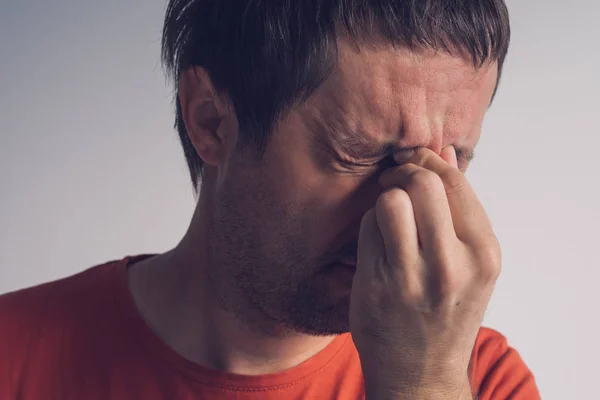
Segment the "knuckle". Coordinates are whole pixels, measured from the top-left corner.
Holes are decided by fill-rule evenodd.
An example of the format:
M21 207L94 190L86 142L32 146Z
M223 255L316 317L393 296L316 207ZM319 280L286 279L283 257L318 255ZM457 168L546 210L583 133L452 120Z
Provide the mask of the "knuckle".
M403 190L398 188L392 188L382 193L377 200L375 208L378 214L382 213L386 214L391 212L401 206L410 204L411 200L407 193Z
M435 190L440 187L442 187L443 183L439 175L433 172L428 170L423 169L416 172L412 175L412 179L408 182L407 187L409 190L413 188L419 188L419 190L427 191L431 191Z
M426 291L422 285L414 284L409 285L404 285L401 290L400 294L404 303L414 308L418 308L423 306L426 301Z
M444 172L440 175L440 179L442 180L447 194L453 194L462 193L466 189L468 184L462 173L460 171L453 168L450 168Z
M398 294L402 300L403 303L411 308L416 309L424 307L428 302L429 287L427 277L425 271L421 272L413 271L405 271L404 273L395 275L399 289Z
M477 253L477 261L480 281L487 283L492 283L497 280L501 272L502 260L501 249L496 239L492 240L490 239L488 244L481 247Z
M465 284L466 279L465 275L453 271L453 272L445 274L442 278L438 280L438 293L441 298L448 298L453 296L451 295L461 292L461 291Z
M367 210L363 216L362 216L360 229L361 231L372 225L375 220L376 222L376 215L375 210L371 209Z

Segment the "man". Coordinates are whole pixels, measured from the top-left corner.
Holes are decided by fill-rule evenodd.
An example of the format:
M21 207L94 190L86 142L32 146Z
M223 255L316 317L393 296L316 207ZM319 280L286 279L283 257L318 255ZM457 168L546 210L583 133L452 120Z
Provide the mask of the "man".
M328 1L170 0L163 33L163 59L177 87L177 127L199 200L188 231L176 248L162 255L130 257L99 266L69 278L0 297L0 397L4 399L445 399L539 399L532 374L499 333L479 327L500 269L500 250L488 218L463 174L479 139L483 118L497 87L510 36L507 10L502 0L458 1L428 0Z

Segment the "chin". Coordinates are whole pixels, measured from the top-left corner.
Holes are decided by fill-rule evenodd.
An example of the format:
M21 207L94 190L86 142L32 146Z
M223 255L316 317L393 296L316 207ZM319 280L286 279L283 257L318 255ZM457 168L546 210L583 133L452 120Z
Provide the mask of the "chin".
M311 335L320 336L326 336L342 334L349 332L349 295L344 299L340 299L332 300L336 306L306 307L300 312L288 313L289 319L287 325L295 331ZM308 311L312 308L312 312Z
M305 281L303 285L280 295L277 302L271 304L273 313L269 313L275 320L279 320L286 327L294 331L311 335L326 336L341 334L349 332L349 313L353 274L348 273L346 268L340 269L336 268L318 275L312 281Z

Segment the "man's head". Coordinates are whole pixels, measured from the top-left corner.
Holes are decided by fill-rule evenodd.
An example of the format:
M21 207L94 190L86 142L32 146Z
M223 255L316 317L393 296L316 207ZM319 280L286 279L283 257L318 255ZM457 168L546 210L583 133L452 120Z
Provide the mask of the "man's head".
M211 230L206 238L211 263L208 274L225 306L258 328L278 325L313 334L330 334L348 331L348 310L352 271L340 264L354 264L360 219L382 192L376 180L381 171L394 165L391 156L408 148L427 147L437 152L451 144L458 150L459 166L465 169L480 134L483 117L494 94L508 46L510 32L507 12L503 0L398 0L352 1L171 0L167 11L163 40L163 59L178 88L176 124L196 189L202 177L199 206L203 224Z

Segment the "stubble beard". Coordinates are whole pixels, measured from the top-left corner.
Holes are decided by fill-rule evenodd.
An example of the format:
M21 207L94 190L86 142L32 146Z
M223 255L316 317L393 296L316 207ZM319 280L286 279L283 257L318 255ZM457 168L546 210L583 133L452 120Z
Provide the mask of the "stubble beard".
M281 336L287 332L322 336L348 332L349 301L333 301L318 275L319 266L309 258L307 243L311 233L301 208L290 205L269 204L264 197L249 199L227 194L240 192L230 190L221 192L216 202L215 211L211 217L211 236L208 240L209 258L208 278L215 298L222 309L233 314L239 321L260 334ZM252 212L243 207L253 203Z

